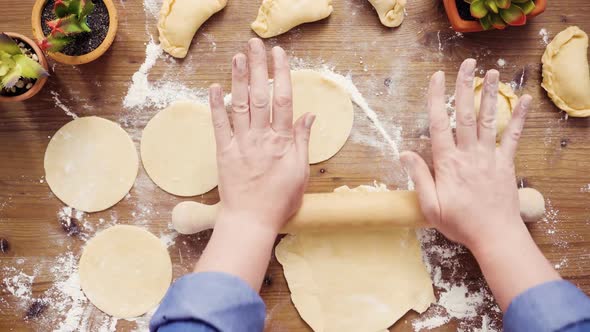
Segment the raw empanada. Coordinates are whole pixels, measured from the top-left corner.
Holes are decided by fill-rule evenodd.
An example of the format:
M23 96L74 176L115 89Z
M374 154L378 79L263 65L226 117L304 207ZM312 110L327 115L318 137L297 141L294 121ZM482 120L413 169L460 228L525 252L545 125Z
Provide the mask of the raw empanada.
M542 58L543 68L543 81L542 85L557 107L574 117L590 117L590 72L587 53L588 45L588 37L586 33L577 27L572 26L557 34L550 44L548 45Z
M217 12L223 9L227 5L227 0L164 0L161 8L158 25L160 44L164 51L177 58L183 58L186 56L194 35L204 22Z
M496 140L500 143L502 135L512 116L512 112L518 102L518 98L515 94L510 86L504 83L500 82L499 85L496 119L496 127L497 131ZM480 109L481 99L483 88L483 78L476 77L474 82L475 102L475 109L477 115Z
M406 5L406 0L369 0L377 12L379 16L380 20L382 24L388 27L398 27L403 22L405 14L404 10Z
M333 12L332 0L263 0L256 19L250 26L261 38L268 38L276 36L286 32L296 26L305 23L317 21L327 17Z

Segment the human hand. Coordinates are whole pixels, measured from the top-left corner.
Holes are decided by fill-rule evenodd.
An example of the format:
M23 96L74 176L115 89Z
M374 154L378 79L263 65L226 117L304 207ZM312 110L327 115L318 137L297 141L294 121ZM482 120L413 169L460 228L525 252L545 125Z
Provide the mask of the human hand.
M472 59L464 61L458 74L456 88L456 111L457 123L455 143L445 107L445 77L443 72L438 72L433 75L430 83L428 104L434 169L434 179L424 159L412 152L404 152L401 157L403 165L408 169L417 189L422 210L428 222L444 234L447 238L465 245L472 251L483 243L502 238L508 232L521 231L524 227L520 216L518 195L513 161L529 105L532 99L528 94L521 97L515 109L511 120L503 135L500 147L496 146L496 107L498 90L499 74L496 70L488 70L485 80L480 112L477 118L474 109L474 95L473 84L476 61Z
M272 51L274 76L274 91L272 99L272 124L267 62L264 44L260 39L251 39L248 44L248 56L239 53L232 60L232 105L233 135L224 105L222 89L218 84L210 87L210 102L216 137L220 195L223 207L220 213L223 219L252 221L274 232L278 232L284 223L299 209L309 176L308 149L310 130L315 118L313 114L305 114L293 124L292 88L288 58L282 47L275 47Z

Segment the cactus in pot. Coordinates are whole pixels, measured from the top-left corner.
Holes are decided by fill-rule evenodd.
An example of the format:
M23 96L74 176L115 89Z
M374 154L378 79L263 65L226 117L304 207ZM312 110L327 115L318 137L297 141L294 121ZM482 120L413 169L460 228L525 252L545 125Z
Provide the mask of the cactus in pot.
M16 94L19 90L26 91L32 87L37 79L48 76L48 73L39 62L36 54L32 50L28 49L24 43L18 43L3 32L0 36L0 91L3 94Z
M493 28L498 29L504 29L508 26L518 26L525 25L527 21L527 15L531 13L535 8L535 4L533 0L463 0L470 4L470 14L479 21L484 30L489 30Z
M67 44L71 42L73 37L78 34L86 32L92 32L87 22L88 16L94 9L94 3L90 0L55 0L54 6L53 10L57 19L46 22L47 26L51 29L50 33L38 44L44 51L55 52L61 51Z

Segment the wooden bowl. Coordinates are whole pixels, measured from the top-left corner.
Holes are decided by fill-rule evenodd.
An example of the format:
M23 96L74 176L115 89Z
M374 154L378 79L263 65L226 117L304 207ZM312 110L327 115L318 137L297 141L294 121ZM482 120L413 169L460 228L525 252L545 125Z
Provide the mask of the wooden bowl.
M4 96L0 95L0 102L17 102L24 101L31 98L37 94L43 87L47 81L48 76L37 79L33 87L26 92L20 95L14 96ZM37 56L42 67L47 71L49 71L47 59L46 58L42 51L33 40L23 35L17 33L5 32L5 34L14 39L17 39L29 45L34 51Z
M481 25L478 20L470 21L464 20L460 17L456 2L456 0L443 0L444 5L447 15L452 26L455 31L460 32L477 32L484 31ZM528 16L527 14L527 19L537 16L545 11L547 3L547 0L536 0L535 3L536 7Z
M105 53L111 46L115 39L118 27L118 13L115 5L112 0L103 0L109 14L109 28L106 36L102 43L97 48L91 52L80 56L71 56L56 52L48 52L48 56L58 62L71 65L76 65L85 64L94 61ZM34 38L39 42L45 38L42 27L42 13L47 0L36 0L32 12L32 28Z

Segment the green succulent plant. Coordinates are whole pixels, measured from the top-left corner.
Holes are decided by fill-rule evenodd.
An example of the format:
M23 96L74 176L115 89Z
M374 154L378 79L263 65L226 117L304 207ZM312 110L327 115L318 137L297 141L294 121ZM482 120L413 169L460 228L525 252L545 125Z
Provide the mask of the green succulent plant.
M10 89L16 85L20 78L25 78L36 79L48 75L47 71L36 61L26 55L14 40L3 32L0 36L0 89Z
M527 15L531 13L535 8L535 4L533 0L463 0L470 4L470 12L473 17L479 19L480 22L485 31L493 28L498 29L504 29L508 26L518 26L525 25L527 21Z
M57 52L61 51L68 43L70 43L75 35L86 32L92 32L87 22L88 16L94 10L95 6L91 0L55 0L54 7L54 12L57 19L46 22L47 26L51 29L50 33L38 44L44 51Z

